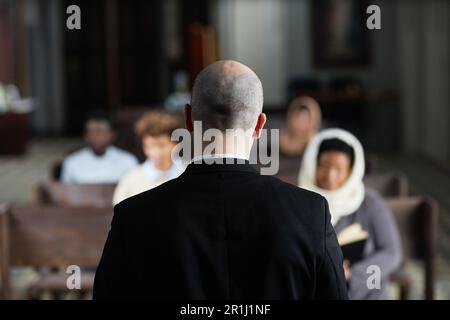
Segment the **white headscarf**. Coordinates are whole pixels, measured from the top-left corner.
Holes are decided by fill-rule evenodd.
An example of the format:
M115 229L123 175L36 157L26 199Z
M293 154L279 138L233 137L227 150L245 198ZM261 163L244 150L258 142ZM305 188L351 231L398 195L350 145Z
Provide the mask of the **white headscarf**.
M350 133L341 129L326 129L317 134L309 143L305 151L299 174L299 186L303 188L320 194L328 200L331 217L331 222L334 226L341 217L354 213L361 205L364 199L365 191L363 181L365 166L364 154L363 149L358 139ZM342 187L334 191L330 191L319 188L316 184L316 177L317 157L319 148L323 140L331 139L335 138L343 141L352 147L354 151L354 162L351 173L349 177Z

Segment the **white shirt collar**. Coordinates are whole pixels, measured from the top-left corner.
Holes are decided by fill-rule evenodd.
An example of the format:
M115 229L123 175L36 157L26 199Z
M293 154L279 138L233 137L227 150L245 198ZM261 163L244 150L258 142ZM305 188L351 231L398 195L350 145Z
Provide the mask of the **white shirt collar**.
M113 155L115 151L115 147L111 145L107 147L105 151L102 155L96 155L92 148L88 147L85 147L85 151L87 155L95 159L100 160L104 159L108 159Z

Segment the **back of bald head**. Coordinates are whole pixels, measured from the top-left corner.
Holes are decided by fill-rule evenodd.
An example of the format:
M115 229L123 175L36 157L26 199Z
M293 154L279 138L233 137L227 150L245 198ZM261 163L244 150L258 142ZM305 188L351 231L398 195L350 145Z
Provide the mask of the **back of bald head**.
M224 131L227 129L242 129L247 130L255 127L259 115L262 111L263 101L263 90L261 82L257 75L248 67L238 62L230 60L225 60L213 63L201 71L196 78L194 83L192 95L192 117L194 121L202 121L202 128L207 129L214 128Z

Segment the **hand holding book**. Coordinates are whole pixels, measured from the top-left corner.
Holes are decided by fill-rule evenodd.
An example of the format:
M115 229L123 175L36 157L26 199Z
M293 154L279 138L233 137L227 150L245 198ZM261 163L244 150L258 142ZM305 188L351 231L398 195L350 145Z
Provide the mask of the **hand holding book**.
M368 232L362 229L361 225L358 223L354 223L344 229L338 233L337 238L343 254L344 260L348 260L352 264L357 262L363 259L364 249L366 241L368 237Z

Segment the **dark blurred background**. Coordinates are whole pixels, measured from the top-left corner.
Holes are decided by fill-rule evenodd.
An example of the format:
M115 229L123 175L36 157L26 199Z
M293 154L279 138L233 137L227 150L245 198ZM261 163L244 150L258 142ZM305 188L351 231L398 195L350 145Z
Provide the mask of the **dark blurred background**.
M368 31L345 25L354 34L348 42L350 51L327 55L326 26L331 19L327 14L326 1L289 0L237 1L178 1L132 1L100 0L94 1L0 0L1 40L0 82L16 84L23 96L32 96L35 109L29 118L31 133L35 135L79 135L84 117L91 108L102 108L114 112L128 108L159 106L173 89L173 76L177 69L187 70L191 80L201 67L215 59L230 58L239 60L253 68L262 79L265 89L265 111L283 111L294 95L307 92L320 101L325 120L355 131L369 150L381 152L405 152L423 155L437 161L449 163L450 149L448 122L449 118L448 3L443 0L421 1L375 1L381 8L382 30ZM68 15L64 11L72 3L81 7L82 30L69 30L64 26ZM346 24L359 19L363 27L367 16L359 0L352 17L341 21Z
M450 298L450 64L450 2L443 0L378 0L369 2L348 0L190 0L121 1L117 0L0 0L0 85L14 84L21 96L16 108L0 108L0 201L15 205L26 205L32 202L32 185L54 178L54 164L83 143L81 137L84 118L93 109L103 109L112 115L118 129L118 144L134 153L132 124L143 111L162 107L167 96L175 90L175 74L182 69L186 72L190 87L198 71L216 59L235 59L251 67L263 81L265 100L264 108L269 117L269 127L282 127L290 100L300 95L313 96L320 104L325 125L345 128L361 139L374 172L400 172L408 181L410 195L431 196L439 204L436 293L438 298ZM365 11L369 4L377 4L381 10L381 30L368 30L365 25L368 16ZM66 26L66 7L74 4L81 8L81 30L69 30ZM415 278L414 297L421 297L424 279L422 272L413 272Z

